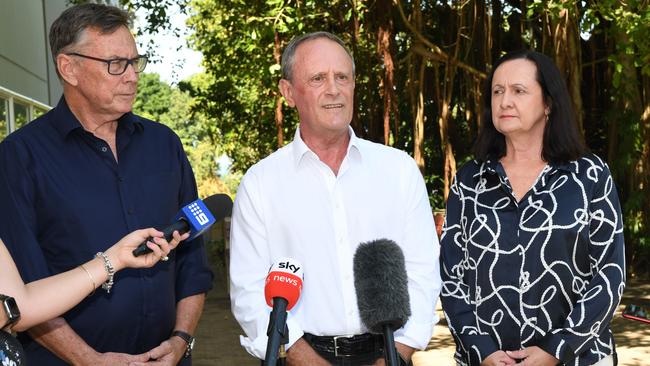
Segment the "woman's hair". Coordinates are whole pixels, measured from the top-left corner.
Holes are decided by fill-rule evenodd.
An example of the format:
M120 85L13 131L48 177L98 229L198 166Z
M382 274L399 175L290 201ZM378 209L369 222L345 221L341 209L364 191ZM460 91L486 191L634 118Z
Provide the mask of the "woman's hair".
M545 103L551 109L545 128L543 138L542 157L544 161L553 164L562 164L578 159L587 153L588 149L578 128L572 103L566 84L560 72L550 58L538 52L527 50L521 50L508 53L499 59L495 64L486 81L483 99L483 122L480 128L477 139L474 145L474 156L479 161L485 161L489 159L499 159L506 154L505 136L495 129L492 119L491 101L492 95L492 82L495 70L504 62L517 59L524 59L533 62L537 68L536 79L541 87Z

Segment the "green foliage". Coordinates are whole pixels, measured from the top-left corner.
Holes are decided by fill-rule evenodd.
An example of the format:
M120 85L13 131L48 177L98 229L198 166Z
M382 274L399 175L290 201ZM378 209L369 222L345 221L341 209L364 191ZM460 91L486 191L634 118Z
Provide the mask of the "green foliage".
M433 207L442 208L444 158L438 122L445 93L450 90L448 134L458 166L471 158L471 147L481 122L477 73L468 73L467 66L484 74L504 51L522 48L538 49L555 58L554 37L569 20L580 26L579 58L568 61L580 71L585 135L591 149L608 160L619 188L625 214L626 238L640 245L648 244L650 199L640 184L649 174L640 170L642 152L650 148L650 128L644 126L643 112L649 108L650 88L640 80L650 76L650 6L647 0L605 0L587 1L569 0L489 1L422 1L302 0L232 0L120 0L131 9L148 8L150 31L165 28L169 23L167 7L178 2L190 17L188 24L193 33L189 41L193 48L203 53L205 73L168 90L145 77L141 80L146 98L136 106L144 115L157 116L180 134L205 190L215 189L216 159L223 151L234 160L233 171L239 174L280 146L275 113L280 66L276 58L292 37L307 32L325 30L339 35L353 51L356 64L355 114L353 124L358 136L384 143L384 61L378 51L379 31L390 30L390 52L395 69L394 82L397 112L392 110L388 144L409 152L414 150L414 114L415 108L413 64L425 63L423 85L424 97L424 172ZM283 144L291 140L297 124L296 112L284 105L282 111ZM432 50L427 44L433 44L445 54L424 59L412 50L417 46ZM453 82L444 77L448 62L458 66ZM397 4L402 8L410 25L417 24L418 34L399 15ZM235 188L238 177L225 180L226 187ZM458 54L451 63L446 57Z
M275 104L279 95L277 84L280 78L280 66L273 54L279 52L293 35L308 31L325 28L333 14L351 13L347 2L339 1L332 2L306 1L299 4L277 0L257 1L235 1L193 0L190 5L188 26L195 32L190 39L191 46L203 53L204 65L209 82L199 88L190 91L197 100L197 108L207 114L215 117L215 123L224 133L224 149L234 160L234 169L242 171L279 147L275 119ZM291 140L297 124L297 115L285 107L282 129L285 143ZM276 33L279 39L276 47Z
M610 55L608 59L614 64L614 86L618 87L621 80L622 66L616 56L623 54L633 58L633 62L636 67L639 67L641 72L646 75L650 75L650 37L647 36L650 32L650 6L647 1L641 0L634 0L623 2L615 0L602 0L592 3L589 15L593 25L597 25L599 21L598 17L610 23L611 27L608 30L611 36L615 36L617 32L623 33L629 42L615 44L616 52Z
M219 145L220 133L215 127L212 119L197 111L193 110L194 101L187 91L184 91L177 87L172 87L161 80L158 74L141 73L138 88L138 96L133 108L133 112L154 121L158 121L168 126L177 133L180 137L196 177L199 192L202 197L221 192L231 193L232 184L226 185L217 175L218 160L223 152ZM185 85L199 85L204 81L201 75L185 82Z

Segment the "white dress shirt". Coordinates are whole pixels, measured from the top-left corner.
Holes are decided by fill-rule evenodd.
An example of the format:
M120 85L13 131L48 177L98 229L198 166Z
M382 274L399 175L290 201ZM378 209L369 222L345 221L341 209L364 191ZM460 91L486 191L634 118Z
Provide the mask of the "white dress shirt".
M241 344L250 354L261 359L265 356L270 308L264 298L265 279L271 264L283 257L291 257L303 265L304 279L301 297L288 316L289 347L305 333L328 336L361 334L367 331L360 321L353 276L353 256L359 244L382 238L390 239L399 244L404 252L412 316L404 326L395 332L395 341L423 350L428 343L437 319L434 308L441 286L439 267L439 246L424 180L413 159L403 151L357 138L350 127L351 139L338 176L309 149L296 131L294 141L252 166L243 177L237 193L232 217L230 267L232 311L248 337L241 337Z

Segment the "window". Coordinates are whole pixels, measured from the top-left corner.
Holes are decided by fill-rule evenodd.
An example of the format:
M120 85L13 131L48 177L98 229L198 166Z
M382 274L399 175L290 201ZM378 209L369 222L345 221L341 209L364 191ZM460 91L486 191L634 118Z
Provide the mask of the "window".
M9 133L8 116L8 100L4 98L0 97L0 140L4 139L8 134Z
M26 124L29 120L29 106L18 102L14 102L14 130L19 128Z
M49 110L49 106L32 99L19 94L0 86L0 141L4 139L8 134L25 125L32 120L40 116Z
M32 120L33 120L39 117L45 113L47 112L47 110L42 108L34 107L33 109Z

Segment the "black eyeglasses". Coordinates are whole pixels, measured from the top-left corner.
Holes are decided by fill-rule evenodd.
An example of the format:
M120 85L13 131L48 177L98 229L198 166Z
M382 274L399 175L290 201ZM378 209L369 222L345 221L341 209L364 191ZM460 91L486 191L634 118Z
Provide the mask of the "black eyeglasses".
M137 57L130 59L125 58L103 59L85 55L76 52L75 52L65 54L67 55L72 55L76 56L106 63L108 66L108 73L112 75L120 75L124 73L129 65L133 66L136 73L144 71L148 61L147 57L143 55L138 55Z

